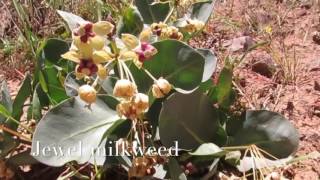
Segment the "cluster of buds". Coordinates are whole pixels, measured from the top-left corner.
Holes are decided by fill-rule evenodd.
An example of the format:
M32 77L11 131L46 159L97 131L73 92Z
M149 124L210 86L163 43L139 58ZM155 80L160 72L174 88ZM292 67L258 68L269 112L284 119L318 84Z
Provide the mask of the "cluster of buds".
M153 23L151 26L151 31L161 39L172 39L181 40L183 39L183 35L180 31L179 33L179 29L173 26L169 26L166 24L161 22L159 23Z
M152 86L152 92L154 97L158 98L162 98L170 92L172 88L171 84L165 79L161 77L157 80L156 80Z
M157 53L157 49L151 45L148 41L148 35L140 35L140 37L145 36L143 41L139 40L136 36L129 34L122 34L122 35L121 39L126 48L125 48L120 51L119 58L121 60L133 60L133 61L138 68L141 68L143 64L146 60L148 60Z
M196 19L188 19L184 21L181 28L182 30L189 33L193 33L199 31L203 28L205 24L203 22Z
M137 118L138 117L148 109L149 105L149 100L148 96L142 93L137 93L137 88L135 84L130 81L126 79L121 79L116 82L113 93L115 97L123 98L116 108L118 113L120 117L125 117L132 120Z
M156 173L154 166L158 164L163 164L167 161L166 157L158 156L144 156L142 157L137 157L133 159L132 166L129 170L129 177L133 177L140 178L147 176L151 176Z

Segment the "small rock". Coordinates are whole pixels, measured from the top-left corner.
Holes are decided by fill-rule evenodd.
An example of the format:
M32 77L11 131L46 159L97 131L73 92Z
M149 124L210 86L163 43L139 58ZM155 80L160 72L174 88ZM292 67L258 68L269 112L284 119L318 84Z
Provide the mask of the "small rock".
M305 16L307 14L307 10L305 9L301 9L297 12L297 16L300 17Z
M316 80L314 83L314 89L318 91L320 91L320 85Z
M253 45L254 45L254 40L249 36L243 36L241 37L235 38L231 40L226 41L226 42L222 45L226 47L229 46L229 50L233 52L241 50L244 51L246 50Z
M320 45L320 32L319 31L315 31L312 36L312 38L315 43Z

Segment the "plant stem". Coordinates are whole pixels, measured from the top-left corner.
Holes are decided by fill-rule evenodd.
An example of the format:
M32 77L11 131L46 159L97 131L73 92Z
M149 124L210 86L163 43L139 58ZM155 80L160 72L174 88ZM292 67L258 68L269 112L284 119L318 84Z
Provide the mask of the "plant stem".
M1 124L0 129L9 133L18 137L23 140L28 142L32 142L33 141L29 138L19 133L8 128L3 125L2 126Z
M128 73L129 76L132 82L136 85L134 78L130 70L126 64L125 62L121 61L124 69L126 73Z
M157 79L147 70L143 68L142 68L145 72L152 80L157 81Z
M247 149L251 146L231 146L229 147L221 147L222 150L230 151L239 150Z
M170 18L174 11L174 7L173 5L169 13L166 18L165 17L164 23L168 23L167 22Z

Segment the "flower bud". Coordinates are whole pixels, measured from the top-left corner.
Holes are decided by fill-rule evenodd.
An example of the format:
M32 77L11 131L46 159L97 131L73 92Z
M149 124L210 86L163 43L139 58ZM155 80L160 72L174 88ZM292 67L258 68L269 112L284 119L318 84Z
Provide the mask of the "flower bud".
M107 21L100 21L94 24L93 25L93 31L100 36L102 36L107 35L113 31L114 25L111 23Z
M148 109L149 105L149 97L146 95L142 93L140 93L136 94L133 98L133 104L135 109L139 112L143 112Z
M141 42L148 42L151 38L152 32L150 28L148 28L144 30L140 33L139 38Z
M125 98L129 98L133 96L136 93L137 89L136 85L134 84L130 81L126 79L121 79L116 82L113 92L114 96Z
M89 104L91 104L96 101L96 91L92 86L88 85L82 85L78 90L79 95L82 100Z
M139 41L137 37L133 35L129 34L123 34L122 33L121 38L126 47L131 50L132 49L133 49L139 45Z
M156 48L150 44L146 42L142 42L140 46L139 47L135 49L135 51L138 56L138 58L140 62L144 62L144 61L149 59L153 56L158 52Z
M163 79L162 77L160 78L156 81L155 82L152 86L152 90L153 96L157 98L161 98L168 94L171 91L172 87L170 83L165 79Z
M97 74L100 79L106 79L108 75L108 71L107 70L103 65L99 64L98 65L98 70Z
M133 119L132 120L137 118L138 114L131 101L122 101L116 106L116 110L120 118L125 117L129 119Z

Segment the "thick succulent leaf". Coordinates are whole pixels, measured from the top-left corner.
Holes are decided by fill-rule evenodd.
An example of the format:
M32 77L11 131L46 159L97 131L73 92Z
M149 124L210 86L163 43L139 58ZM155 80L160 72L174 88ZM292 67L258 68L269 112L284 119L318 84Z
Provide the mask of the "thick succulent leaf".
M71 13L59 10L57 10L57 12L64 20L67 24L69 28L71 31L77 28L80 24L84 24L86 21L82 18L78 16Z
M79 82L76 78L74 74L74 72L72 72L68 74L65 79L64 85L66 93L69 97L73 97L78 95L78 91L79 87L80 87Z
M119 78L117 78L113 76L108 76L106 79L102 80L99 81L99 83L104 91L108 94L112 95L113 93L113 88L118 79Z
M190 93L196 89L199 85L201 83L204 69L204 65L205 61L203 56L191 47L181 42L174 40L166 40L158 42L152 44L159 52L149 60L144 62L144 66L154 77L158 78L162 77L166 79L174 86L176 90L182 93ZM150 88L154 81L148 76L143 71L138 69L134 64L130 64L130 70L132 70L134 76L137 84L140 91L144 92L148 92Z
M211 0L207 1L203 1L199 2L193 4L187 15L188 16L192 19L197 19L204 22L207 22L211 15L213 11L214 7L215 0Z
M223 156L226 152L224 151L218 146L213 143L206 143L202 144L193 152L188 153L193 156L204 157L207 159L210 158L215 158Z
M169 166L169 173L172 180L187 180L187 178L183 171L182 170L177 160L172 157L169 157L168 168Z
M218 116L216 111L213 107L208 97L203 94L199 91L195 91L194 93L188 94L175 93L170 96L164 101L159 117L159 130L161 142L166 146L171 147L174 141L179 141L179 148L184 149L192 149L196 148L203 143L210 142L214 142L217 137L215 135L219 127L219 121Z
M69 46L68 43L62 40L53 38L52 39L48 39L45 44L43 48L42 57L47 60L54 64L57 64L60 59L62 59L61 55L68 51L69 50Z
M242 126L237 129L238 130L233 137L234 139L228 145L246 145L255 144L259 147L278 158L283 158L287 157L292 154L297 150L299 142L299 136L297 131L291 123L281 115L277 113L265 110L251 110L246 112L246 116L244 122L243 120Z
M96 149L99 146L104 134L119 118L116 112L108 107L104 102L98 99L96 102L91 105L91 110L85 107L85 103L77 97L66 100L48 112L39 123L35 131L32 146L32 151L33 155L38 161L51 166L61 166L70 161L76 161L81 164L93 159L92 150ZM63 157L59 152L60 152L58 148L62 148ZM72 153L68 153L68 149L71 149ZM98 159L105 158L99 156L100 157L94 157ZM55 152L54 147L58 152L58 156ZM39 149L40 149L40 153L38 154Z
M123 33L128 33L132 34L137 35L142 31L143 27L143 19L136 7L130 7L125 10L123 15L118 25L117 29L117 33L119 36Z
M205 82L211 78L216 69L217 61L217 59L214 53L209 49L197 49L197 50L201 55L205 57L205 64L204 71L202 79L202 82Z
M136 5L143 18L145 24L151 24L155 22L157 22L164 21L169 13L170 11L170 2L156 2L153 0L137 0L139 1L135 1L135 5Z

